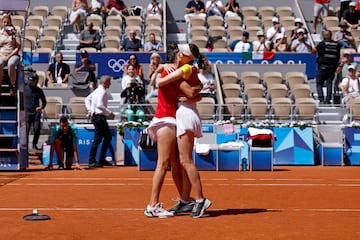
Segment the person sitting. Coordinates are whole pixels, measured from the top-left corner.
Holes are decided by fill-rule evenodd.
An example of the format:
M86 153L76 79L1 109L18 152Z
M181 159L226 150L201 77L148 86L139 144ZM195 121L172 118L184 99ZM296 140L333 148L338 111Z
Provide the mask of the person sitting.
M156 41L156 38L154 33L150 33L149 36L149 41L147 41L144 45L144 52L162 52L163 50L163 44L162 46L161 42Z
M137 118L137 120L143 121L145 120L145 116L144 112L140 106L135 106L138 104L143 104L144 102L145 90L138 82L135 78L132 78L125 89L121 92L122 104L129 104L127 110L126 108L125 113L127 116L127 120L130 121L134 121L135 119L134 114Z
M274 17L273 16L272 21L273 26L268 29L267 28L266 36L268 41L270 41L271 45L271 49L272 49L274 44L285 35L285 28L280 24L279 19L278 17Z
M305 36L305 31L301 28L300 27L297 31L297 37L292 43L290 48L292 52L303 53L311 53L314 51L312 46L311 45L310 40L306 37Z
M253 41L253 50L256 51L269 51L270 49L270 43L269 41L265 39L264 32L261 30L257 32L257 37L258 39Z
M89 55L87 51L85 50L81 50L80 55L81 61L76 63L74 67L74 72L88 72L89 74L87 80L86 78L86 83L89 84L91 91L95 90L96 87L96 85L97 87L95 74L96 68L95 63L94 65L90 59L89 61Z
M101 37L99 31L96 29L94 29L94 26L92 22L89 22L86 29L82 30L80 34L79 43L78 47L77 45L77 50L81 50L79 49L84 48L90 47L94 48L99 51L101 50Z
M203 86L202 90L200 91L200 95L203 97L213 97L216 103L216 93L215 84L214 75L212 71L211 65L207 58L205 58L203 68L199 71L198 76L198 77L201 82Z
M208 0L205 5L205 11L207 14L207 16L223 16L224 8L222 3L221 0Z
M91 0L90 7L89 5L90 13L91 14L99 15L101 16L105 19L107 15L109 10L105 7L105 1L103 0Z
M139 62L138 58L136 54L130 54L129 57L128 61L124 66L124 75L128 75L128 68L131 64L134 68L134 71L135 75L140 76L138 77L142 80L144 80L143 66Z
M351 99L360 97L360 80L356 75L356 67L353 65L349 65L348 68L348 73L347 77L343 78L340 84L339 83L339 87L342 91L343 95L343 104L348 104Z
M124 89L128 87L128 83L129 84L131 79L136 79L137 83L143 86L143 82L141 78L136 73L135 66L133 64L129 64L127 67L127 72L125 73L124 74L122 78L122 89Z
M353 37L351 32L347 30L349 26L348 24L342 21L339 24L340 30L336 31L336 32L334 35L334 41L339 43L340 44L342 48L352 48L355 46L353 45L355 42L354 37Z
M125 21L125 17L129 15L127 6L125 5L124 1L120 0L109 0L107 5L108 13L109 16L113 15L117 15L121 16Z
M55 58L55 62L50 64L47 70L46 75L46 79L45 86L46 86L50 83L67 83L69 78L70 73L70 69L69 65L63 62L63 55L61 52L57 52Z
M243 18L243 16L240 10L240 8L239 3L235 0L228 0L224 8L224 13L225 19L229 17L236 16L240 16L242 20Z
M360 14L358 9L356 9L356 4L355 2L351 2L350 1L349 8L345 10L342 16L342 20L351 27L349 28L352 29L356 29L360 26L359 23L360 18Z
M234 48L233 52L252 52L253 50L252 44L249 40L249 32L245 31L244 31L242 35L242 40L237 43Z
M142 52L142 47L141 40L137 38L136 37L136 33L135 31L131 29L129 32L129 37L125 38L124 41L121 42L119 51L133 51Z
M152 0L148 5L146 11L148 16L151 15L162 15L163 12L162 5L158 0Z
M289 51L289 44L287 40L287 36L285 35L277 41L274 45L272 50L276 52L285 52Z
M150 59L150 63L148 67L148 74L147 78L149 81L149 83L147 89L147 94L145 98L146 103L147 102L149 98L158 96L158 90L156 84L156 80L157 74L156 70L161 63L162 61L160 55L156 52L155 52L151 54Z
M303 24L301 18L296 18L295 21L294 25L295 25L294 29L291 30L290 41L291 42L298 37L297 30L299 29L303 29L304 31L304 35L307 39L308 35L308 31L303 26Z
M3 80L3 76L4 72L3 70L6 65L8 66L8 75L10 79L10 95L15 95L17 90L16 91L17 76L16 72L16 68L20 63L20 58L19 53L21 46L20 33L16 31L14 26L12 24L10 15L4 14L1 19L2 21L2 27L0 31L0 96L1 94L1 87Z
M73 158L75 158L75 170L81 170L79 159L78 146L78 133L77 128L73 125L69 123L67 117L63 116L59 119L59 124L53 127L50 139L51 148L50 149L50 160L49 165L45 168L49 170L53 169L53 164L54 150L55 150L58 160L59 169L64 169L64 157L65 159L65 165L66 169L71 169L73 162Z
M205 10L205 5L203 1L199 0L190 0L187 4L185 8L185 12L186 14L184 16L185 21L187 24L189 28L190 26L190 17L196 15L206 17Z
M81 22L84 21L87 15L87 12L89 8L87 1L88 0L73 0L72 3L72 10L70 16L70 25L75 26L76 32L76 33L80 33L82 28L81 27Z

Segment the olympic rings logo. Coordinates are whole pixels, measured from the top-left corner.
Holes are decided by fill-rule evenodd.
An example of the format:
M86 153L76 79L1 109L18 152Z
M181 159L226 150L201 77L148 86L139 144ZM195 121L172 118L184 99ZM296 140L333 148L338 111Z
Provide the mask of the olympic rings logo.
M110 68L115 72L117 73L123 71L124 66L127 61L123 59L115 60L117 59L109 59L107 64L109 68Z

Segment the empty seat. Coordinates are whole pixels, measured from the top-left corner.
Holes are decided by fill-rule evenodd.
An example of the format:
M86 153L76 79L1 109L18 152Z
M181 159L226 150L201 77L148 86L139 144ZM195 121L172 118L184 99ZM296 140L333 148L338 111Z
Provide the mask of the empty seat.
M239 27L242 26L242 20L240 16L228 16L225 21L228 28L230 27L239 26Z
M208 35L211 36L215 37L216 36L224 36L225 34L225 28L222 26L210 26L208 29Z
M291 90L291 94L295 100L299 98L306 98L311 97L311 90L309 85L307 84L297 84L293 86Z
M28 26L36 26L40 28L41 26L42 28L43 22L43 17L41 16L32 15L27 18L27 22Z
M201 120L202 119L213 119L214 117L215 106L215 102L214 98L210 97L204 97L198 102L197 103L197 108L199 112Z
M46 96L46 99L47 103L44 110L44 117L48 119L49 120L53 120L57 122L59 118L62 113L63 100L62 97L56 96Z
M104 31L104 35L107 36L115 36L120 37L121 35L121 31L122 33L120 26L113 26L109 25L111 26L106 26Z
M51 14L55 16L59 16L61 17L63 22L67 19L68 13L68 7L64 5L56 5L52 7Z
M119 48L120 44L120 38L117 36L105 36L103 42L104 40L104 44L106 48Z
M12 22L12 23L15 27L19 27L21 30L24 26L25 20L24 16L20 15L13 15L11 16Z
M25 35L28 36L33 36L37 39L39 36L40 31L40 27L36 26L27 26L25 29Z
M83 47L85 48L81 48L80 51L84 50L88 52L89 53L96 53L97 51L97 49L93 47Z
M224 95L226 98L233 97L240 97L241 91L240 85L235 83L225 83L227 84L223 84L222 87Z
M280 18L280 23L285 27L290 26L294 26L295 22L295 20L294 16L284 16Z
M190 20L190 26L205 26L206 21L205 16L193 15L195 16L190 16L189 22Z
M272 118L278 120L291 120L292 118L292 103L290 99L288 98L282 97L278 97L280 98L274 98L271 103L272 114Z
M275 8L272 6L260 6L258 10L260 16L263 18L266 16L274 17L275 15Z
M255 120L260 119L258 120L263 120L268 118L268 107L267 100L264 98L251 98L249 99L248 100L247 106L248 108L248 118Z
M241 83L244 85L254 83L259 83L260 81L260 76L259 72L251 71L244 71L246 72L242 72L240 76Z
M330 28L331 27L338 27L339 23L339 18L336 16L324 16L323 19L323 23L326 29Z
M316 105L316 101L312 98L297 98L295 102L296 113L297 115L297 120L315 120L316 118L316 109L317 109Z
M243 33L244 30L243 29L241 26L232 26L227 28L227 36L230 40L231 42L233 38L234 40L234 37L241 37Z
M224 99L224 103L226 104L226 111L229 116L229 117L233 117L236 119L242 119L243 117L244 104L242 98L238 97L230 97Z
M159 15L149 15L145 18L145 22L146 26L161 26L162 24L162 17Z
M233 71L221 71L220 74L220 78L223 84L228 83L237 83L238 81L238 76L237 72Z
M32 10L32 14L38 16L42 16L44 20L49 14L49 7L44 5L36 5L38 6L34 6Z
M158 36L161 37L162 35L162 30L160 26L149 25L151 26L146 26L145 30L145 34L147 37L150 33L154 33L156 35L154 36Z
M293 16L293 11L291 7L289 6L279 6L276 8L276 12L280 19L284 16Z
M191 40L191 43L195 44L200 48L205 48L207 44L208 38L205 36L193 36Z
M141 26L142 22L142 18L139 16L127 16L126 19L126 25L129 26Z
M264 82L266 85L267 86L271 84L278 83L282 83L283 79L282 73L280 72L275 71L271 71L269 72L264 72L262 78Z
M102 16L98 15L91 15L86 17L86 22L87 26L90 22L92 22L95 29L99 29L101 32L103 28L102 26L103 24L103 20Z
M213 42L213 47L214 49L212 50L219 49L226 49L227 43L226 39L227 38L223 37L219 39L215 39L217 40Z
M257 16L258 12L257 14L257 8L254 6L242 6L241 9L241 11L244 17L245 18L249 16Z
M52 36L41 36L39 40L39 46L43 48L49 48L54 49L56 45L56 38Z
M357 98L352 98L348 103L350 114L350 120L351 122L355 120L360 120L360 99L359 97Z
M121 16L117 15L109 15L111 16L107 16L106 21L106 26L114 26L119 27L121 28L123 21Z
M208 16L207 21L207 23L209 27L216 26L223 26L224 24L224 20L222 16L217 16L213 15L215 16Z
M269 99L282 98L287 97L288 93L288 89L286 85L285 84L275 83L276 84L272 84L268 85L267 90L268 96L271 98Z
M119 48L109 48L105 47L101 49L101 52L111 53L112 52L119 52Z
M87 119L87 110L85 104L85 97L71 97L69 100L69 108L70 114L72 119Z
M206 34L207 29L206 28L205 26L194 26L190 28L190 32L191 36L205 36Z
M288 85L291 90L293 86L297 84L303 84L305 81L305 74L302 72L287 72L285 76L285 81L287 85Z
M262 84L250 83L245 85L244 92L246 96L247 99L254 98L266 97L263 95L265 94L265 90Z
M46 76L45 71L37 70L36 73L37 74L39 79L38 80L38 85L37 83L38 87L40 87L41 88L45 86L45 84Z
M52 16L48 16L46 22L48 27L49 26L54 26L60 28L62 24L63 20L61 16L53 15Z
M258 16L254 15L255 16L246 16L243 21L244 25L245 23L246 29L251 26L258 26L262 25L260 24L261 22Z
M52 36L56 38L59 36L60 29L58 28L60 27L52 26L47 26L43 28L43 35L46 36Z

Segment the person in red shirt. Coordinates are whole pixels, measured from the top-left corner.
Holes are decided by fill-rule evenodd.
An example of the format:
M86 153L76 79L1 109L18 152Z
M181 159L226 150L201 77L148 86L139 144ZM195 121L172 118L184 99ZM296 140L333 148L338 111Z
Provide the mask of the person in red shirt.
M119 0L109 0L107 6L108 11L109 11L108 15L119 15L123 17L128 16L128 12L127 7L124 2L125 1Z

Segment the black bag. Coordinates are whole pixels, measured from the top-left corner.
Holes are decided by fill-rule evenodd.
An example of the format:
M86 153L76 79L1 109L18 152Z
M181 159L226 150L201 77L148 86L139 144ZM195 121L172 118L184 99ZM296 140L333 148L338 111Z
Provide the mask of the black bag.
M70 88L86 89L89 88L90 75L89 72L83 71L76 72L74 71L70 73L69 80L68 84Z
M157 143L151 139L146 131L147 130L143 130L140 134L139 142L139 146L144 150L153 150L157 149Z

